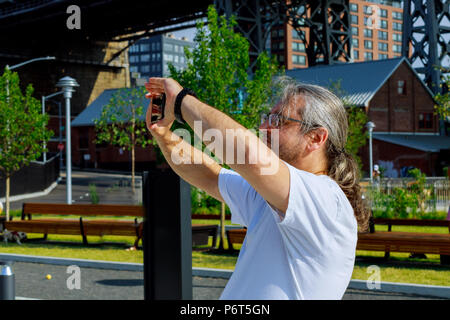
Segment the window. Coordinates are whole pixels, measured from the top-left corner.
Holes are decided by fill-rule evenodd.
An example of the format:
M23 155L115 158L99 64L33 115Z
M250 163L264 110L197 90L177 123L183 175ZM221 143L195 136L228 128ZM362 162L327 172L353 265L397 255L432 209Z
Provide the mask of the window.
M393 41L400 42L402 41L402 34L395 33L394 32L392 36L393 40Z
M301 39L301 37L300 33L296 30L292 30L292 38L295 39Z
M359 51L357 50L353 50L353 58L357 60L358 58L359 60Z
M138 45L134 45L130 47L129 51L130 53L134 53L139 51L139 47Z
M284 55L277 55L277 58L279 62L284 62Z
M278 32L278 37L284 37L284 30L283 29L279 29Z
M141 55L141 62L149 62L150 60L150 54L143 54L145 55Z
M350 6L350 11L353 12L358 12L358 4L351 3Z
M388 59L388 55L386 54L378 54L378 58L379 60Z
M419 121L418 125L419 129L433 129L433 114L431 113L420 113L418 117L419 117Z
M384 20L380 19L379 22L379 27L383 29L388 29L388 24L387 20Z
M393 22L393 30L398 31L402 31L402 23Z
M400 45L395 44L391 47L393 48L393 52L397 53L401 53L402 46Z
M364 52L364 59L367 61L373 60L373 56L372 52Z
M367 49L373 49L373 42L370 40L365 40L364 43L364 47Z
M306 63L306 57L302 55L298 55L294 54L293 56L292 54L292 62L295 64L305 65Z
M161 44L162 43L158 42L156 44L156 49L157 51L161 50Z
M296 52L305 52L305 45L302 43L296 42L292 42L292 50Z
M148 44L141 44L140 46L140 50L141 52L145 52L150 51L150 44L146 43Z
M372 18L366 17L364 17L364 25L367 26L372 26Z
M397 82L397 93L400 95L406 95L406 82L404 80L400 80L398 81Z
M381 40L388 40L388 33L384 31L378 31L378 39Z
M372 38L373 34L373 30L371 29L369 29L365 28L364 31L364 37L371 38Z
M180 56L176 55L174 57L174 62L177 63L179 62L179 57Z
M379 42L378 45L378 50L387 52L388 50L388 43Z
M129 58L130 63L135 63L139 62L139 56L131 55Z
M156 55L154 52L152 55L151 61L156 61Z
M352 35L358 36L359 32L359 31L358 27L351 27Z
M174 51L177 52L179 51L179 46L178 45L174 45Z
M352 43L353 47L358 48L359 46L359 40L356 38L352 38Z
M173 51L173 45L168 43L165 43L164 46L164 51Z
M155 51L156 49L156 44L154 41L151 45L152 51Z
M380 12L380 17L387 18L388 16L388 11L385 9L381 9Z
M138 67L136 66L130 66L130 73L138 72Z
M140 68L140 72L143 73L149 73L150 71L150 65L142 65Z
M356 15L350 15L351 17L351 24L358 24L358 16Z
M402 12L392 11L392 15L393 19L397 20L401 20L403 19L403 15Z
M80 136L79 139L79 149L89 149L89 139L88 137Z
M157 60L157 61L161 61L161 53L157 53L157 58L156 56Z
M364 6L364 13L367 14L371 15L372 13L372 6Z

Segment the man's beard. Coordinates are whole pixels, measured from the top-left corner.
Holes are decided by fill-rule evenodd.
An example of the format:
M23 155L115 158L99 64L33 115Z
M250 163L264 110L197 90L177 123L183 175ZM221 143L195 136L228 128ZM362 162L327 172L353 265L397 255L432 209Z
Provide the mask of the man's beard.
M284 161L290 164L294 163L298 158L300 153L300 148L297 146L294 147L290 146L290 147L280 143L279 150L279 158Z
M268 147L278 155L280 159L290 164L294 163L295 161L298 157L300 153L300 145L292 146L288 146L285 144L281 143L281 141L278 141L278 150L273 150L273 147L271 139L271 135L268 131L265 142L267 146Z

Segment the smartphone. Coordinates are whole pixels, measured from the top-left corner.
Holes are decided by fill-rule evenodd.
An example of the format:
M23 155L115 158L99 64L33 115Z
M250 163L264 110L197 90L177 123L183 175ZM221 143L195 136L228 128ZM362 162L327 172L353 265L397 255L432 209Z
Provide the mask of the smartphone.
M152 124L157 122L164 118L164 113L166 100L166 96L163 92L161 95L157 97L153 97L151 101L151 122Z

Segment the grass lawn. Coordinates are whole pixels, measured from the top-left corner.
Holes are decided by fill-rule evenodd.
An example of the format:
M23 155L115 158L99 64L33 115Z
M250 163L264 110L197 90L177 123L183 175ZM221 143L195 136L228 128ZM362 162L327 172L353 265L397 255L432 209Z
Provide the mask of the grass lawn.
M95 237L87 237L91 245L87 247L82 245L81 236L48 235L49 243L40 243L26 242L20 246L14 243L6 244L0 241L0 253L5 253L69 258L139 263L143 262L143 250L131 251L126 249L134 244L134 237L119 237L115 236ZM383 260L384 252L357 251L357 257L352 279L367 280L371 275L368 271L368 267L372 265L379 266L381 273L381 281L389 282L412 283L445 286L450 286L450 266L440 266L439 255L427 255L427 259L409 259L409 253L392 253L389 261ZM194 267L201 267L227 269L234 269L238 253L217 253L210 251L192 251L192 262ZM393 231L423 232L438 233L448 233L448 229L444 227L429 227L393 226ZM219 220L193 220L192 224L219 224ZM387 231L387 226L376 226L377 231ZM38 238L43 236L39 234L28 234L29 238ZM225 238L224 246L228 249L228 244ZM230 225L230 220L225 222ZM234 247L239 250L239 245ZM210 245L212 240L210 237ZM101 243L103 245L95 245Z

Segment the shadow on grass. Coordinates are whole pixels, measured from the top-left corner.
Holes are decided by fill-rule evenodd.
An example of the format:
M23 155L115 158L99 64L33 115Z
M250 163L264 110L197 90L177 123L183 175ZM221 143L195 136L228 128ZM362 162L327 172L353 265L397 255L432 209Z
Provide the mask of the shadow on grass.
M386 268L409 269L423 270L446 271L450 271L450 265L444 265L440 264L439 260L433 259L415 259L411 258L391 257L387 259L383 257L377 257L366 255L357 255L355 265L362 267L367 267L374 264L380 267Z

